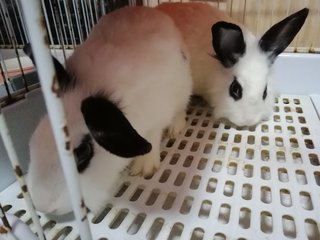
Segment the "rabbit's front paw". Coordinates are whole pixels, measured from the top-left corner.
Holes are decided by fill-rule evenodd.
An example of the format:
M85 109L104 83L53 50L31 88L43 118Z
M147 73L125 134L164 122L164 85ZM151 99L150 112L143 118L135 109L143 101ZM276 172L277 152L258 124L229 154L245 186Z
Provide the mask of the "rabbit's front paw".
M151 153L135 158L130 170L130 175L133 176L137 175L141 175L145 177L149 177L153 175L155 171L159 168L160 164L160 160L158 155L152 154L152 151Z
M178 113L174 118L171 125L168 127L167 132L167 136L170 138L175 138L185 129L186 125L186 114L183 110L183 112Z

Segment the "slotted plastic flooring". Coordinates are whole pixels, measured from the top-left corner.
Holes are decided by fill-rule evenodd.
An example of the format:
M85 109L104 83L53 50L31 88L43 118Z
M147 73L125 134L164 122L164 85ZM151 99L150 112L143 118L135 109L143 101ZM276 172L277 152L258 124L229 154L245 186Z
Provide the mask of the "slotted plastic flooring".
M178 139L165 139L162 144L162 166L150 180L137 177L128 177L120 184L118 192L99 215L90 217L94 239L167 240L180 239L184 240L263 239L300 239L319 240L320 203L320 122L309 96L298 96L284 95L276 102L272 119L253 128L237 128L221 123L214 123L211 119L211 110L205 105L192 106L188 112L188 127ZM8 213L15 214L32 226L30 218L25 211L23 199L18 198L18 188L16 183L0 194L0 200ZM42 215L41 220L48 239L79 239L73 222L55 222Z

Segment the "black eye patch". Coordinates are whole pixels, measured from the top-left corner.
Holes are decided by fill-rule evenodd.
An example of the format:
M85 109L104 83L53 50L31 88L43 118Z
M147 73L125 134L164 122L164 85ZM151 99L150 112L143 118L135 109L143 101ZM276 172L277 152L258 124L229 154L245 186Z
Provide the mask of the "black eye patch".
M242 87L239 82L238 82L236 77L234 77L234 79L229 88L229 95L236 101L241 99L242 97Z
M267 96L267 86L266 86L263 93L263 100L265 100Z
M94 150L91 136L87 134L87 135L84 136L79 146L73 150L76 161L78 172L81 173L88 167L92 158L94 154Z

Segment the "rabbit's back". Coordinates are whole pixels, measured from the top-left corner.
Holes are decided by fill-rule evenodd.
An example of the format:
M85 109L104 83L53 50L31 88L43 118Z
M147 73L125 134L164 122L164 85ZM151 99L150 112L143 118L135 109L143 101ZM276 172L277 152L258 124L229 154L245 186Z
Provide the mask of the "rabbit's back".
M111 99L119 101L132 124L139 130L146 129L142 125L147 123L140 118L149 119L148 124L157 124L161 121L168 124L174 112L183 105L190 94L192 85L189 61L189 55L180 32L170 17L155 9L143 7L125 7L104 16L93 29L89 37L74 53L68 60L67 65L68 70L75 76L77 84L90 93L101 91L110 95ZM155 112L155 107L159 112L166 113L158 116Z
M221 21L234 22L231 18L223 12L216 8L204 3L166 3L158 6L157 9L165 13L173 19L178 28L181 32L185 41L191 56L191 63L194 86L194 94L205 95L208 88L207 83L208 79L213 79L212 74L214 73L217 77L224 76L223 69L219 62L214 60L211 56L215 54L212 45L212 41L211 28L214 23Z

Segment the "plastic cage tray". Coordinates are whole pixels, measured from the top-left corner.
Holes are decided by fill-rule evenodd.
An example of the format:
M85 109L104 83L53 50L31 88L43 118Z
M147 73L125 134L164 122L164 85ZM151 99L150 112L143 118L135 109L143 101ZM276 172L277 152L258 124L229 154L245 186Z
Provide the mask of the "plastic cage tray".
M151 239L167 240L180 239L184 240L219 239L308 239L319 240L320 203L320 121L309 96L282 95L276 102L273 115L269 121L252 128L235 128L223 123L216 123L211 120L211 109L203 105L193 105L188 111L188 126L178 139L165 139L162 144L161 167L150 180L139 177L126 177L119 186L119 190L98 216L89 215L93 238L102 240L127 239L134 240ZM79 239L74 222L65 220L60 223L41 215L41 221L48 239ZM25 210L23 199L19 198L19 189L16 183L1 193L0 198L7 212L18 216L32 227L32 222Z

